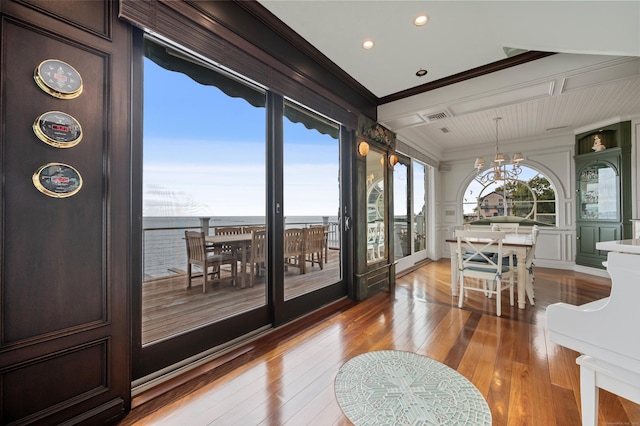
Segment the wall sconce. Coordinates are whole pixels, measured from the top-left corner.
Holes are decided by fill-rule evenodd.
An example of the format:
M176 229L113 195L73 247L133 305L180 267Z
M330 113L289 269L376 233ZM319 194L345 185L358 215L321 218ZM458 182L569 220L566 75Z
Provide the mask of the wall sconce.
M399 160L397 155L393 154L389 156L389 164L392 168L397 164Z
M364 157L367 156L368 153L370 148L368 143L364 141L361 141L358 145L358 151L360 155Z

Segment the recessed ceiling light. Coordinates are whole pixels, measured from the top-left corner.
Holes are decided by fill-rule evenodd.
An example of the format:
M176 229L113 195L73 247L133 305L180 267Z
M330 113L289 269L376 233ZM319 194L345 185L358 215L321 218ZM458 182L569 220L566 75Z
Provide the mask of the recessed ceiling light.
M421 69L420 69L416 72L416 76L420 77L424 76L428 73L427 70Z
M418 15L414 20L414 24L417 26L421 26L425 25L428 21L428 16L426 15Z
M369 50L367 49L371 49L374 47L374 43L373 40L366 39L368 40L363 41L362 46L363 48Z

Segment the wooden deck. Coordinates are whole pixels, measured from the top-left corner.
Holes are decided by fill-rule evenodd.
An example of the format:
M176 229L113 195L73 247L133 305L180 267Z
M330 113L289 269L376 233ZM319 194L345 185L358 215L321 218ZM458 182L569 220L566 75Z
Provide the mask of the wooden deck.
M192 288L187 288L187 277L185 271L176 271L177 274L168 278L144 281L142 288L142 340L145 344L196 328L266 304L267 294L263 276L255 276L254 288L249 287L249 272L247 267L246 287L233 286L228 274L223 267L222 280L209 284L204 294L202 290L203 275L192 278ZM313 266L308 261L305 274L301 274L298 267L288 267L285 273L285 299L290 299L336 282L340 278L339 257L339 250L329 250L327 262L321 270L317 264Z

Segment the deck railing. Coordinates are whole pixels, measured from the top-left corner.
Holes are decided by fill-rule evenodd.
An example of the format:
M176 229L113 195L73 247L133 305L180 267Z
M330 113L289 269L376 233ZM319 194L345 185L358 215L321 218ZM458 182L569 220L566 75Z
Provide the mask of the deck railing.
M213 227L204 222L204 229L202 226L154 227L143 228L143 268L144 280L163 278L173 275L186 273L186 249L184 239L184 230L202 230L209 235L214 233ZM286 227L307 227L313 225L328 225L327 244L329 249L340 250L340 229L338 222L297 222L295 223L286 223ZM257 226L243 223L242 227Z

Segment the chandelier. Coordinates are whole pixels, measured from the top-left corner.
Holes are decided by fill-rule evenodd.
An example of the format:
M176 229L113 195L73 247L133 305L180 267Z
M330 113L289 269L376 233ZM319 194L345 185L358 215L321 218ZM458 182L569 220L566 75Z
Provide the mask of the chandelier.
M524 158L520 152L514 154L511 160L511 169L507 168L506 159L505 155L499 151L498 129L499 121L503 118L501 117L494 118L496 125L496 144L495 157L490 166L490 170L480 177L479 176L480 183L485 183L509 180L516 180L522 171L519 164ZM485 164L485 161L483 157L478 157L477 156L474 167L479 175Z

